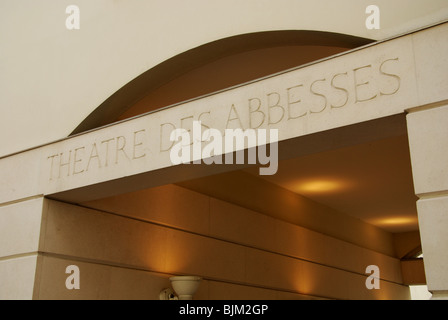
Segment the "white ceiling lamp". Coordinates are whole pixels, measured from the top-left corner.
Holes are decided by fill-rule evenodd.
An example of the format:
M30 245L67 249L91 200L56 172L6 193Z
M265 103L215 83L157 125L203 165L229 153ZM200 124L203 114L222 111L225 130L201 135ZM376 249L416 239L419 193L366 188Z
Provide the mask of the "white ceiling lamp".
M162 290L159 295L159 300L192 300L193 296L196 292L202 279L201 277L195 276L175 276L169 278L171 282L172 287L174 291L169 288ZM177 296L173 293L176 292Z

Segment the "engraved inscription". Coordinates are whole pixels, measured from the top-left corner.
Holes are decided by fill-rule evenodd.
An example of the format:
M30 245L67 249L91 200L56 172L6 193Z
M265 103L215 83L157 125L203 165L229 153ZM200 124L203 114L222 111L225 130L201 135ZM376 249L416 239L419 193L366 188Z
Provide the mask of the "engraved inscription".
M345 73L339 73L334 75L331 80L331 87L337 90L339 95L340 94L339 91L343 92L343 97L341 101L345 101L343 102L335 105L331 104L331 108L340 108L344 107L347 103L349 99L349 91L345 88L347 87L339 87L340 84L335 84L335 81L341 81L337 79L340 79L342 75L346 79L348 75L346 71ZM338 101L341 98L337 98Z
M354 78L355 98L355 103L368 101L373 99L377 97L377 94L374 94L370 84L370 80L365 80L367 78L371 75L371 71L372 65L366 65L353 69ZM361 81L360 79L365 79Z
M387 65L395 63L393 61L397 62L399 61L398 57L393 59L388 59L382 62L380 66L380 74L391 78L394 79L395 84L395 88L391 92L387 93L380 91L380 95L392 95L396 93L397 93L400 88L401 83L401 79L398 75L390 73L384 71L385 68L387 68Z
M111 165L116 165L123 161L130 161L146 157L145 144L145 135L146 129L133 131L130 136L118 136L97 142L53 154L47 157L50 168L49 179L50 181L72 176L83 174L96 169L106 168Z
M350 107L359 109L368 106L370 102L391 97L399 92L402 85L400 58L389 56L371 63L362 63L340 70L318 74L305 73L302 79L299 72L297 78L289 77L284 82L283 87L272 88L264 93L255 94L250 89L240 95L241 100L227 102L209 106L205 109L195 109L189 114L171 118L167 121L152 124L151 130L154 130L154 147L159 154L168 152L173 148L174 142L169 135L176 129L185 129L187 133L192 133L192 126L195 121L199 122L204 129L217 128L209 133L220 132L224 137L226 129L258 129L264 127L280 127L288 123L299 126L308 121L317 120L325 114L335 114ZM120 135L113 136L63 150L48 155L47 160L49 168L49 180L52 181L69 177L88 174L89 172L101 170L124 163L130 163L147 157L149 148L148 129L136 128ZM190 134L190 145L194 145L195 136Z
M213 119L213 109L202 113L198 118L192 115L160 125L160 152L165 152L170 150L174 143L168 139L173 130L181 128L191 132L191 122L196 120L208 123L200 117L207 115L204 119L212 118L223 134L226 129L257 129L263 126L281 126L283 122L299 121L307 117L317 117L323 113L331 111L336 112L350 104L359 106L382 97L396 94L399 90L401 85L401 79L397 72L399 65L399 57L382 60L378 63L373 63L357 66L345 72L340 72L319 77L307 82L298 80L296 84L292 83L283 90L278 89L259 96L250 96L240 104L230 101L226 112L227 118L219 125L220 119ZM209 126L203 124L208 130ZM190 139L190 144L194 143Z

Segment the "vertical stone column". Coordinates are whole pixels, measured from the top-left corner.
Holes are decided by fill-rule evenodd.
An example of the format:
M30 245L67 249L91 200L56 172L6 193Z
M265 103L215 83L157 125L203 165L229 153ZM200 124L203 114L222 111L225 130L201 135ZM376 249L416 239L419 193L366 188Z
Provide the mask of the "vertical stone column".
M433 294L432 299L448 299L448 105L429 108L418 108L411 110L407 117L409 140L413 175L416 195L420 198L417 202L418 215L424 261L428 289Z
M41 196L36 196L8 203L0 204L0 300L29 300L35 298L36 276L38 271L39 247L45 216L45 199Z

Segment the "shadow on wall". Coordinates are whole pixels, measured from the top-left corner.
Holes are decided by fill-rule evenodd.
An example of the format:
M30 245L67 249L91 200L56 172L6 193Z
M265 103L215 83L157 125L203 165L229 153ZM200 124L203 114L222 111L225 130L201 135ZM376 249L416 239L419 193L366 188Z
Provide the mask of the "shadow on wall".
M292 68L373 42L373 40L335 33L300 30L287 30L251 33L235 36L208 43L178 55L167 60L142 74L122 87L99 106L73 131L72 135L112 123L116 121L152 111L263 77L272 74Z

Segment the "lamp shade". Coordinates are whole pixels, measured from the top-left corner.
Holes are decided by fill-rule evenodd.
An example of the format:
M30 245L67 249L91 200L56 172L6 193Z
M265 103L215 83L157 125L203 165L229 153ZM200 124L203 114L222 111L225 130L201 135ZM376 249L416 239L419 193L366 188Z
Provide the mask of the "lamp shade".
M171 284L174 290L178 296L180 300L192 300L193 296L197 290L202 279L197 276L175 276L170 278Z

